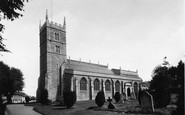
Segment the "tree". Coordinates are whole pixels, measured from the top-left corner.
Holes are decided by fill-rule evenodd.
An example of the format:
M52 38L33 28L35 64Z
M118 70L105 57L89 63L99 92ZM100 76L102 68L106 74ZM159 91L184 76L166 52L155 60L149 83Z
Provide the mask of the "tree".
M0 0L0 22L1 20L1 19L5 19L13 21L15 19L21 17L19 16L24 16L20 13L18 12L23 11L24 11L23 8L24 4L24 0ZM4 52L8 52L10 50L7 50L5 44L3 44L3 41L4 39L1 34L5 28L3 24L0 23L0 51ZM26 0L27 2L29 1L27 0Z
M48 94L48 90L47 89L43 89L42 91L41 89L41 100L40 101L42 105L48 105L49 103Z
M30 100L34 100L35 102L36 98L35 96L31 96Z
M169 68L169 74L171 81L170 86L173 87L177 87L177 67L173 66Z
M171 90L173 93L177 93L181 90L178 88L184 87L184 64L181 60L179 61L177 66L173 66L169 68L169 74L171 79L170 88L171 86Z
M155 68L153 74L153 79L151 81L150 90L153 90L154 91L153 95L154 99L154 103L156 107L164 107L168 105L170 101L170 91L169 93L170 78L168 72L168 68L165 66L159 66Z
M105 101L105 96L103 91L99 91L101 92L98 92L95 98L95 103L99 106L97 107L102 107L104 105Z
M24 81L22 72L18 69L13 67L13 68L10 69L10 74L7 82L9 83L8 88L7 86L6 94L5 94L7 97L9 103L11 103L11 99L12 95L16 92L18 92L22 91L24 84L23 79Z
M0 62L0 106L2 103L2 96L5 92L7 86L8 88L8 84L6 78L7 80L7 76L9 76L9 73L10 67L2 62L1 60Z
M68 92L64 92L64 102L67 107L68 108L72 107L74 105L76 101L76 92L72 91L66 91Z
M26 103L29 103L30 99L30 97L28 96L25 97Z
M180 87L184 87L184 63L180 60L177 66L177 83L179 86Z
M180 60L177 66L177 70L175 71L177 71L176 76L176 78L174 82L175 82L175 84L179 90L178 91L179 97L178 95L178 100L176 106L177 104L177 108L176 111L173 112L172 115L180 115L184 113L184 63L181 61Z
M13 67L11 68L7 65L2 62L0 62L0 90L1 94L7 96L8 103L11 103L11 99L12 95L16 93L17 92L23 91L22 90L24 86L23 77L23 76L22 72L18 69Z
M120 101L121 97L120 93L118 92L116 92L115 94L115 98L114 96L116 102L118 103Z

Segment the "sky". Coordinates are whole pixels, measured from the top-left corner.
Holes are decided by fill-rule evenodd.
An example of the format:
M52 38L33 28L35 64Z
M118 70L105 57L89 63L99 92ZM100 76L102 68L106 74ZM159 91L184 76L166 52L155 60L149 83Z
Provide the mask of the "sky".
M158 65L162 64L164 57L166 57L171 66L176 66L180 60L185 60L185 29L184 25L185 19L184 5L184 0L38 0L31 0L27 3L25 3L24 12L21 12L24 16L12 21L3 20L1 21L5 26L3 37L7 39L4 42L11 53L0 53L0 60L3 61L11 67L19 68L23 72L25 85L23 90L26 94L34 96L36 95L36 90L38 85L39 69L39 59L40 55L39 44L39 23L43 24L45 21L46 9L48 9L49 20L62 24L64 17L66 17L67 41L67 56L71 59L78 60L80 59L85 62L98 63L105 65L109 64L109 69L114 68L121 68L125 70L138 71L139 76L145 81L152 80L151 76L154 68Z

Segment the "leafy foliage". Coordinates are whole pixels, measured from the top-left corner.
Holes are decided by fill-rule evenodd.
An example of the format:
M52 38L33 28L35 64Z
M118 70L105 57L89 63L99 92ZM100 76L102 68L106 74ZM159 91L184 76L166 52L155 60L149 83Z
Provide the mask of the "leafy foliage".
M68 109L69 108L71 107L75 104L76 100L76 92L70 91L66 91L68 92L64 92L64 102Z
M29 103L30 99L30 97L28 96L25 97L26 103Z
M40 101L42 105L48 105L49 104L48 93L47 89L43 89L42 91L41 89L41 100Z
M184 63L181 61L179 61L177 66L173 66L169 68L169 74L171 79L170 86L173 87L181 87L182 86L183 88L184 84Z
M117 92L115 93L115 97L114 97L116 102L119 102L120 100L120 94L121 93Z
M24 86L23 77L23 76L22 72L18 69L13 67L11 68L7 65L2 62L0 62L0 92L1 96L2 94L6 96L7 96L8 102L9 103L11 103L11 99L12 95L16 93L17 92L23 91L22 90Z
M95 103L99 106L97 107L102 107L104 105L105 101L105 96L103 91L101 91L97 93L95 100Z
M24 4L24 0L0 0L0 22L1 20L1 19L5 19L13 21L15 19L21 17L19 16L24 16L18 12L23 11L25 10L23 10ZM5 44L4 45L2 41L4 40L4 39L1 34L0 32L0 51L7 52L9 52L9 50L7 50ZM0 23L0 31L1 33L4 29L4 25ZM27 0L26 0L27 2L29 1Z
M170 77L168 73L168 68L165 66L159 66L155 68L153 75L154 76L152 80L151 81L150 90L153 90L154 92L153 94L155 107L165 107L169 104L170 100L170 94L169 90L170 82Z
M30 100L36 100L36 97L35 96L31 96Z
M7 52L9 51L6 49L6 46L3 42L4 39L0 33L0 51ZM4 24L3 26L0 22L0 32L3 32L4 28Z
M18 16L22 16L22 13L21 15L18 11L17 13L17 9L19 11L23 11L23 6L24 6L23 2L25 1L21 0L1 0L0 3L0 11L1 15L0 19L1 18L12 20L15 20L13 19L20 17Z
M6 89L7 89L8 85L7 83L8 83L7 79L10 73L10 67L9 66L5 64L1 61L0 64L0 93L3 94L4 94Z
M184 97L183 89L184 87L184 63L181 61L180 60L177 66L172 66L168 68L165 66L159 66L154 69L153 78L151 82L150 89L150 91L154 98L154 103L156 107L164 107L169 103L170 99L170 93L176 93L180 94L180 96L178 100L177 105L178 109L176 110L182 111L182 105L183 100L181 100L181 96Z
M177 87L179 89L178 91L179 95L177 103L177 107L176 111L174 111L172 115L179 115L184 114L184 63L181 61L180 61L177 66L178 67L173 67L176 69L174 73L175 73L173 77L174 77L173 82L173 87Z
M177 103L177 108L173 113L172 115L183 115L184 113L184 89L182 88L180 88L180 91Z

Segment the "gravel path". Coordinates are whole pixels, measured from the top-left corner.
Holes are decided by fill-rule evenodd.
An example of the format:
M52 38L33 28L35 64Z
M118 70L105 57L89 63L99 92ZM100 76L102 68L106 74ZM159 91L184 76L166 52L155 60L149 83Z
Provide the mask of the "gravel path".
M33 110L33 107L29 106L24 106L24 104L10 104L12 105L7 105L7 106L6 110L5 115L42 115L38 113Z

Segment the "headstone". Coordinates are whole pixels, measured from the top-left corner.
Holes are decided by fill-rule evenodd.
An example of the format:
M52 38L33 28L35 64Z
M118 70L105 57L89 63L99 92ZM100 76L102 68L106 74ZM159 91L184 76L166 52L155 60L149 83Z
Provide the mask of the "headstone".
M140 106L141 106L141 93L144 91L140 90L139 89L138 97L138 101Z
M126 99L126 93L123 92L122 95L124 102Z
M141 102L141 107L144 113L145 112L154 112L154 107L152 94L151 96L147 91L143 91L140 95L141 100L140 98Z
M120 101L117 103L122 104L124 103L124 98L127 98L125 97L124 97L123 92L120 96Z
M134 92L131 92L131 99L136 99L135 96Z
M135 98L138 99L138 91L136 91L135 94Z
M115 106L111 103L112 99L111 100L109 96L107 100L109 102L108 109L115 109Z

